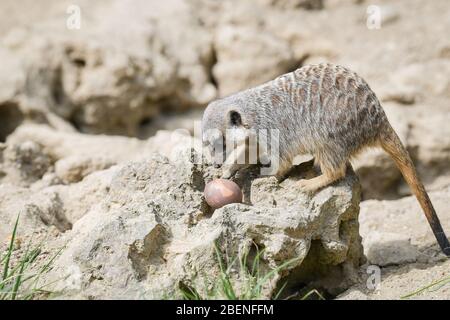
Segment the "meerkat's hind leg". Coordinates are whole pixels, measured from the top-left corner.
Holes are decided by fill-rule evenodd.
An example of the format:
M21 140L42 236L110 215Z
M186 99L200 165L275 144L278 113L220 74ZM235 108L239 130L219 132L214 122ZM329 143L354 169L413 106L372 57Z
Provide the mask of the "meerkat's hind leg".
M325 165L319 161L319 163L322 173L321 175L310 179L301 179L298 183L301 189L306 192L313 192L331 184L332 183L344 177L346 173L347 163L344 163L337 168L329 167Z

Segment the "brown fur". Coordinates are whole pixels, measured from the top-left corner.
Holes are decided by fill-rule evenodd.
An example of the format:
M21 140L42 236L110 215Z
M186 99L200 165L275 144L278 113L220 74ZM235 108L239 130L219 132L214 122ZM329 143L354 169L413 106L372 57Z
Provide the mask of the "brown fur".
M443 251L450 256L450 245L442 229L441 225L423 185L420 181L410 157L392 128L375 94L361 77L345 67L325 63L306 66L281 76L269 82L213 102L206 109L202 120L203 140L213 144L212 138L207 135L208 129L217 129L224 133L227 129L239 127L257 130L270 130L274 129L279 131L279 167L277 175L282 176L288 172L293 160L297 155L307 153L313 155L322 172L321 176L307 180L301 180L299 184L303 191L313 191L326 186L345 176L346 168L351 158L368 147L382 146L393 158L419 202ZM239 117L240 124L233 123L229 118L230 111ZM226 171L228 177L238 170L238 166L231 166ZM267 148L270 155L270 143Z
M380 143L383 149L392 157L422 208L425 215L443 251L448 255L450 255L450 245L441 225L434 208L424 186L418 177L416 170L407 150L405 149L397 135L390 126L384 130L380 136Z

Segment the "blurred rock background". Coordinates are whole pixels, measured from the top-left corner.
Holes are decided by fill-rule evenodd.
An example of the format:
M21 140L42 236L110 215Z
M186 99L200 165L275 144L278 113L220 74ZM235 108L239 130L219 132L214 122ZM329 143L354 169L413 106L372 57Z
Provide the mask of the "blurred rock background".
M262 83L307 64L326 61L349 67L366 79L381 101L391 122L410 152L422 178L432 195L446 230L450 230L450 208L447 195L450 183L450 3L446 0L377 0L381 20L380 29L368 28L372 2L361 0L145 0L55 1L1 0L0 5L0 208L0 238L5 238L18 211L30 197L37 197L34 202L50 204L29 227L34 230L39 223L56 226L57 232L67 230L88 210L86 197L96 197L87 191L86 181L98 172L124 162L144 157L148 150L169 153L172 146L165 131L183 128L193 133L193 121L201 118L203 108L213 99ZM411 194L390 158L378 149L363 154L353 165L362 183L361 228L367 257L379 265L427 264L435 261L436 251L430 250L434 242L414 198L396 200ZM81 29L67 28L68 9L73 3L81 9ZM78 191L48 193L51 186L80 188ZM406 212L406 220L397 219L396 210ZM408 228L400 221L409 221Z

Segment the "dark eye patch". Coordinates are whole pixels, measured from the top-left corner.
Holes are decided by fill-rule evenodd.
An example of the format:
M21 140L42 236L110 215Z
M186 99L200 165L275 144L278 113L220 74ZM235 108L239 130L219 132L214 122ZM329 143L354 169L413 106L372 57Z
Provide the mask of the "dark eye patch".
M240 113L236 111L230 111L229 118L230 116L230 121L231 125L236 126L240 126L242 123L242 121Z

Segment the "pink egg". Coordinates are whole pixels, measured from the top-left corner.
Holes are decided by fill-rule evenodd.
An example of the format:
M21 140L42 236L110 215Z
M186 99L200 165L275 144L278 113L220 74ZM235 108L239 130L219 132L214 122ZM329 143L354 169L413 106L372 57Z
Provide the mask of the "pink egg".
M238 185L234 182L229 180L223 179L217 179L208 183L205 188L204 193L206 201L213 209L217 209L231 203L242 203L242 193Z

